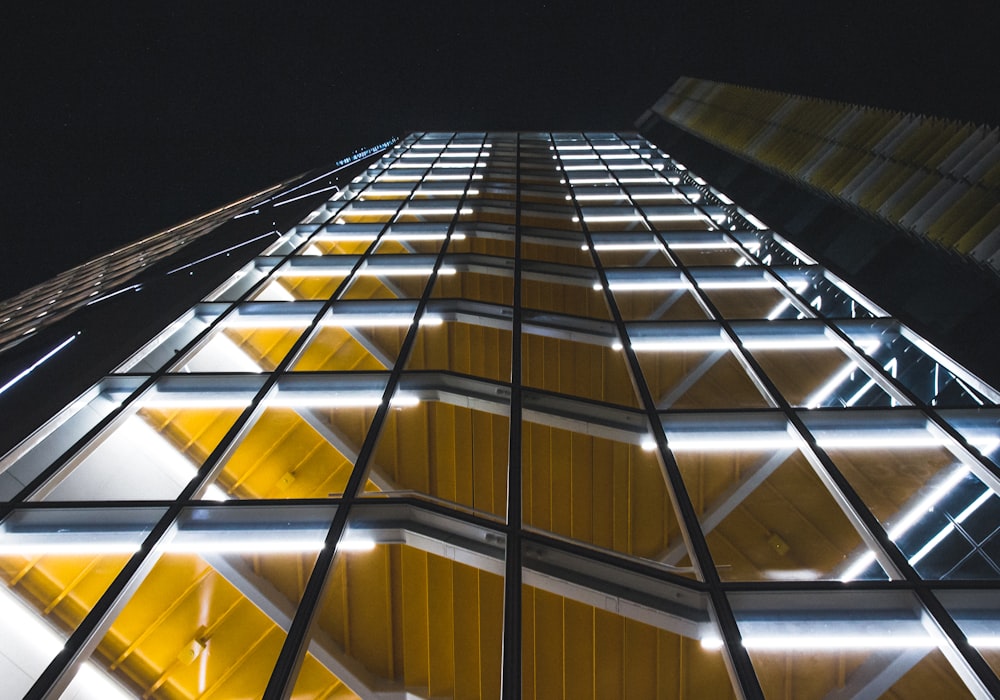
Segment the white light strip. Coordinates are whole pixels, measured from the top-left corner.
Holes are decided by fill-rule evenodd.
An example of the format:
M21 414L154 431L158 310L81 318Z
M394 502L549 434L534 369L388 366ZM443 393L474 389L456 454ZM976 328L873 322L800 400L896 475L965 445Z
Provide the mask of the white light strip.
M614 194L595 194L591 195L581 194L576 194L576 201L617 201L626 199L626 195L623 193L616 193ZM569 201L573 198L569 195L565 195L565 200Z
M758 636L743 637L742 644L746 649L764 651L801 651L805 652L825 650L836 651L870 649L932 649L937 647L935 640L929 636L903 635L823 635L789 634L791 635Z
M351 536L346 536L339 541L336 548L338 552L366 552L374 550L377 544L374 539Z
M296 393L284 393L279 390L276 394L267 400L267 405L271 407L294 408L301 407L324 408L359 408L376 407L382 404L382 391L343 393L335 394L317 391Z
M696 280L699 288L706 290L735 289L772 289L776 287L776 283L770 280L761 279L759 280L708 280L702 281Z
M437 215L453 215L456 213L456 208L431 208L405 207L400 213L400 215L416 216ZM457 213L464 215L468 215L473 213L472 208L463 208L457 211Z
M424 182L437 181L464 181L470 179L468 175L458 175L436 174L428 175L424 178ZM473 174L471 177L472 180L482 180L484 176L479 174Z
M342 328L361 327L407 327L413 322L413 315L391 314L365 315L345 314L339 315L335 314L328 318L324 318L319 324L324 327L338 327Z
M824 385L805 401L806 408L811 409L817 408L855 371L860 369L853 360L849 360L846 365L842 368Z
M447 238L447 233L425 233L421 234L415 233L398 233L386 235L385 240L404 242L431 241L443 240ZM467 236L462 233L457 233L452 235L452 240L464 240Z
M644 280L640 281L613 281L608 284L613 291L645 291L668 290L686 290L690 288L685 280Z
M214 408L223 409L228 408L243 409L251 403L251 397L229 396L213 396L194 392L160 393L155 392L141 398L141 408Z
M662 250L662 246L657 242L646 242L642 243L598 243L594 245L595 250L602 251L630 251L653 250ZM581 248L586 250L586 247Z
M911 565L915 565L921 560L949 534L955 529L955 524L961 524L969 517L993 495L993 492L988 489L956 517L954 523L950 522L908 561Z
M894 543L907 532L944 498L970 473L967 466L963 465L954 471L939 485L932 492L922 499L889 530L887 535ZM876 557L874 552L869 551L859 557L857 561L848 568L840 578L844 583L855 579L875 561ZM926 546L908 562L914 566L930 549ZM950 522L946 528L951 527ZM987 491L987 496L992 492Z
M410 266L404 267L374 266L372 267L366 267L359 270L358 274L364 276L409 276L430 275L434 268L426 267ZM457 272L455 268L445 267L439 269L439 275L451 275Z
M674 452L724 452L744 450L753 451L773 451L794 449L798 446L791 436L778 437L776 433L757 437L740 435L736 436L721 434L713 434L709 437L689 437L685 436L671 437L668 430L668 447Z
M2 394L56 354L79 336L79 331L65 340L19 373L11 379L0 388L0 394Z
M631 348L637 352L679 352L725 350L729 349L729 342L724 338L689 339L680 338L674 339L642 340L631 342Z
M631 194L631 198L635 201L674 200L685 200L684 196L678 193L660 193L636 194Z
M466 194L470 196L475 196L479 194L479 190L471 189L466 193L466 191L461 189L435 190L433 189L420 189L416 191L415 196L438 196L443 197L447 196L452 197L459 197Z
M751 350L797 350L820 349L830 349L838 347L836 342L826 337L786 337L777 336L761 338L750 338L743 341L744 347Z
M173 554L243 553L250 554L279 554L289 552L318 552L324 548L324 541L322 537L304 538L291 538L282 536L271 539L250 538L246 539L194 540L189 541L179 540L174 540L165 547L165 552Z

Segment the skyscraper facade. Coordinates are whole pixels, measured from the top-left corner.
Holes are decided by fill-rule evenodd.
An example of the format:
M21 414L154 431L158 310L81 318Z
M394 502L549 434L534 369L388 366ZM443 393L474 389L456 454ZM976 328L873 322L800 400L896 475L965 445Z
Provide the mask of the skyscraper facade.
M1000 693L1000 414L996 389L730 196L713 179L636 133L514 133L415 133L382 146L350 184L267 194L239 210L241 223L300 196L309 210L251 246L236 243L165 265L171 280L203 263L220 266L194 301L153 328L138 346L16 441L0 463L1 676L11 697L304 698L989 697ZM84 339L71 333L4 384L17 397Z

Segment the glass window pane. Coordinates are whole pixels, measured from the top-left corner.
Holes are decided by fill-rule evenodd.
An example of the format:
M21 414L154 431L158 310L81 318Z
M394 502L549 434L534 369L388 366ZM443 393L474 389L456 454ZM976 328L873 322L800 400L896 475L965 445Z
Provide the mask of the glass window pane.
M667 320L671 321L702 320L708 319L709 315L697 301L691 292L683 289L672 290L615 291L615 301L624 321L648 321Z
M407 364L408 370L445 370L472 375L500 382L510 382L512 334L508 328L497 328L450 321L439 325L421 324Z
M637 357L654 402L659 409L686 409L764 407L769 405L735 355L727 349L712 350L665 350L637 351Z
M637 606L619 605L609 609L610 598L602 593L589 596L578 588L566 586L564 594L524 584L522 591L522 699L567 698L732 698L736 696L721 653L704 649L694 633L697 626L648 608L640 615ZM619 606L632 615L618 613Z
M526 386L601 401L636 407L640 406L623 353L615 350L609 345L588 343L524 333L522 337L523 376L522 383Z
M551 425L524 421L522 425L522 503L524 524L529 527L659 563L678 575L694 577L661 466L655 453L623 440L597 436ZM676 549L681 555L668 563L663 559Z
M522 307L556 312L571 315L610 320L611 316L607 308L603 291L592 289L588 292L577 285L566 285L548 281L525 278L522 279L521 302Z
M721 435L704 436L692 442L689 435L671 433L668 425L668 439L721 578L730 581L838 579L844 572L846 563L856 552L864 550L862 539L806 459L794 446L771 448L739 444L739 439ZM664 561L670 563L682 562L683 550L666 553ZM866 577L885 579L885 574L874 562Z
M729 594L743 642L751 658L766 698L878 697L919 698L971 698L971 694L938 647L938 641L921 621L922 615L910 594L853 591L820 593L786 592L779 594Z
M94 500L170 499L175 497L195 476L198 469L221 441L243 410L241 406L213 407L198 404L198 397L189 397L190 405L158 406L155 401L129 414L84 449L78 458L72 460L33 497L45 500L87 501ZM210 489L212 497L222 497L218 491Z
M828 454L921 576L934 579L1000 579L1000 539L996 534L996 525L1000 520L1000 498L979 479L970 467L948 450L944 442L926 429L926 422L915 412L898 410L892 414L866 415L864 423L805 415L806 423L822 449ZM861 550L853 556L852 573L860 573L871 559L870 553Z
M111 508L96 510L51 509L13 512L0 527L0 676L5 697L21 697L63 647L70 634L77 628L143 541L155 522L163 513L162 509ZM98 676L91 686L98 688L109 682L104 671L90 662L83 662L81 672ZM109 696L94 692L81 696L87 700L104 700Z
M466 548L460 539L438 540L435 535L415 537L416 533L397 521L391 532L383 528L368 535L364 522L354 517L345 536L359 544L339 547L325 594L321 597L308 647L315 662L304 664L293 690L293 697L337 697L345 688L362 697L373 697L377 691L414 692L424 697L499 698L502 652L503 582L503 537L498 534L499 547L492 547L489 558ZM396 543L382 543L383 535ZM359 546L363 537L367 546Z
M503 518L506 510L509 437L509 407L504 402L491 405L493 412L440 401L421 401L418 405L401 406L390 412L380 433L375 451L368 466L366 492L380 491L393 493L410 491L459 504L482 514Z
M199 509L183 514L173 539L165 544L165 550L118 613L88 662L144 697L260 697L266 685L335 510L331 508L285 511L276 519L273 508L229 509ZM75 697L76 688L72 684L62 698ZM78 674L73 684L86 681ZM247 529L253 528L252 538L248 541Z

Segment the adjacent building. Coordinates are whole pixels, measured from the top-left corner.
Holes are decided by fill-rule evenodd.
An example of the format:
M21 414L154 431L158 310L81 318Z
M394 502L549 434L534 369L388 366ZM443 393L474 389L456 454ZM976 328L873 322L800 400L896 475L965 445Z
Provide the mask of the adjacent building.
M648 114L640 132L412 133L328 171L311 173L244 202L204 235L79 307L9 350L0 408L12 414L0 470L0 676L10 697L299 698L987 697L1000 693L1000 410L1000 392L944 349L954 336L928 337L807 248L712 179L714 175L656 140L660 125Z

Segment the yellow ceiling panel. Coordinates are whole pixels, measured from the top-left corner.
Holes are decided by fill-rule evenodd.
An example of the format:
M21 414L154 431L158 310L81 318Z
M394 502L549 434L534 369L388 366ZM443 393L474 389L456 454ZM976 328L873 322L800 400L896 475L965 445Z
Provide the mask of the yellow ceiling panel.
M330 438L338 441L341 447L348 451L360 449L374 413L374 409L300 409L309 413L311 423L293 409L269 408L259 418L227 462L219 477L219 484L228 494L241 498L322 498L343 492L353 466L354 455L346 456L331 443ZM326 437L316 430L328 432Z
M343 553L337 557L329 585L317 613L318 628L352 659L374 676L373 683L383 688L400 690L405 687L428 697L491 698L499 697L503 594L502 577L403 545L379 545L374 551Z
M703 650L699 641L535 588L524 586L522 592L522 696L525 700L565 698L602 700L606 698L719 699L736 698L721 652Z
M241 413L241 409L231 408L222 409L214 408L185 408L169 409L141 408L138 413L142 418L167 439L181 452L198 465L202 464L223 438Z
M329 326L321 328L309 342L294 366L294 371L379 371L387 369L395 362L406 334L406 328L374 327L342 328ZM389 360L388 366L381 360Z
M8 587L46 616L57 626L65 630L74 629L91 609L114 579L128 560L128 555L52 555L27 557L14 555L0 555L0 575Z
M280 362L291 348L302 332L301 328L288 329L278 328L247 329L229 327L224 330L224 334L245 352L249 356L254 359L261 368L267 371L273 370Z
M636 407L640 405L629 373L624 354L613 349L608 345L598 345L530 334L523 334L522 339L523 374L522 381L525 386L601 401Z
M633 556L654 559L673 547L684 548L679 526L659 462L653 453L644 451L639 446L527 422L523 424L523 449L522 460L523 482L522 502L525 525Z
M475 325L459 322L447 322L440 325L422 325L419 329L407 366L407 370L444 370L463 373L500 382L509 382L511 378L511 356L512 334L510 330Z
M500 517L505 513L509 431L509 417L438 402L424 402L417 406L391 411L379 438L369 471L369 483L385 483L387 488L416 491Z

